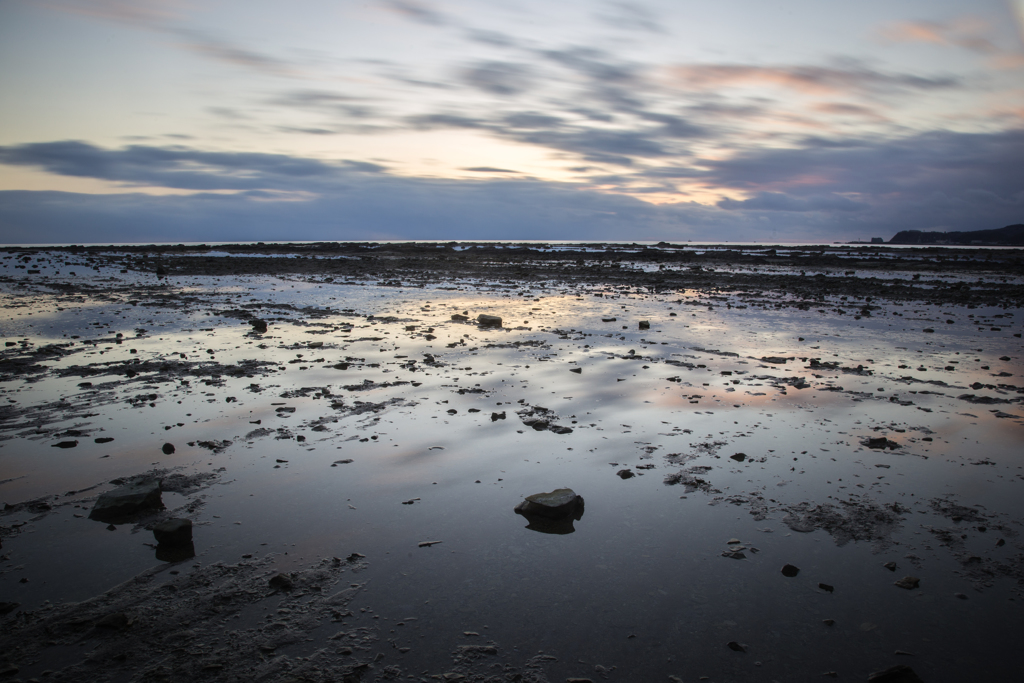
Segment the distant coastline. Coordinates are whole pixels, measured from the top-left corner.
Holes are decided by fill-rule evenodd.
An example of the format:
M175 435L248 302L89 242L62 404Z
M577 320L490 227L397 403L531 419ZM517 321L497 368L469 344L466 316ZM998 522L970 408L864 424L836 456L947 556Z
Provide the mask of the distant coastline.
M976 246L1024 246L1024 224L1015 224L998 229L944 232L911 230L901 231L889 240L888 244L909 245L953 245Z

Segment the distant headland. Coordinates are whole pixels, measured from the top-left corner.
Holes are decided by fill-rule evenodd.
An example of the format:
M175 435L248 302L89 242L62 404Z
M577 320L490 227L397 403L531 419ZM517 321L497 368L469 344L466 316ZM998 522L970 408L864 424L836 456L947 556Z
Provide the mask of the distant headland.
M889 244L918 245L969 245L992 246L1024 246L1024 224L1016 224L997 229L944 232L911 230L901 231L889 240Z

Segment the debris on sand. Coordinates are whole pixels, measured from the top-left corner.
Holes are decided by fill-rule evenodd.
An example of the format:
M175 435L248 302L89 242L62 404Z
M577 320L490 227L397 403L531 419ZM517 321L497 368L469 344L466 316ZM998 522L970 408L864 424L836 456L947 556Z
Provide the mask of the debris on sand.
M882 505L870 500L852 496L848 501L838 501L838 505L826 503L815 505L803 503L785 508L789 513L782 520L793 531L808 533L820 528L832 536L839 547L850 541L873 541L880 547L887 547L891 542L891 536L903 519L902 515L909 511L897 503Z

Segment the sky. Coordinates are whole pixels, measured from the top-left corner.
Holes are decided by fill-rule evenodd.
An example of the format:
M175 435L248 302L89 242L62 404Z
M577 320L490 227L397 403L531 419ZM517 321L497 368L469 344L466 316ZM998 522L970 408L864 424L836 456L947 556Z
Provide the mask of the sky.
M848 241L891 236L901 230L979 230L1024 222L1024 0L716 0L559 0L28 0L0 1L0 243L74 243L353 240Z

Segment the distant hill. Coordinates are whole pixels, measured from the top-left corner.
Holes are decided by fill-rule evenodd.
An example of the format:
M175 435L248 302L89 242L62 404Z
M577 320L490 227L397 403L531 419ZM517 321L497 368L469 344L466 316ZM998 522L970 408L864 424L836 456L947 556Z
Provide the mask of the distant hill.
M889 244L924 245L981 245L1024 246L1024 224L1016 224L997 229L970 231L936 232L931 231L927 232L916 230L901 231L889 240Z

